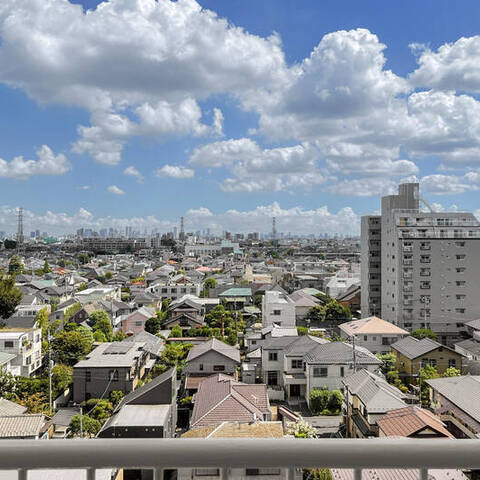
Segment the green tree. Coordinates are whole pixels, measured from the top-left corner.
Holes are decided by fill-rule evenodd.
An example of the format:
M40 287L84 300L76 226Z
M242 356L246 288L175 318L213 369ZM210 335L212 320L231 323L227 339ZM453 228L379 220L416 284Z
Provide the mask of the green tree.
M310 330L306 327L298 326L296 328L299 336L309 335L308 334L308 330Z
M100 310L92 313L89 317L89 322L92 327L93 332L99 331L103 333L105 337L108 342L112 341L113 337L113 328L110 319L106 311Z
M42 413L51 414L49 411L49 406L47 398L43 392L37 392L30 395L21 397L18 395L15 402L27 408L27 413L32 414Z
M326 304L325 309L325 320L327 321L344 322L350 320L352 316L350 310L335 300L332 300Z
M105 335L102 331L98 330L97 330L93 332L93 337L95 342L99 342L103 343L107 342L107 339Z
M454 377L459 376L461 375L461 371L458 369L454 367L450 367L446 369L442 376L443 377Z
M22 273L24 268L21 258L17 255L13 255L10 259L9 263L8 272L11 275L16 275Z
M325 319L325 307L321 305L317 305L315 306L310 308L307 314L306 319L308 320L312 323L316 323L323 322Z
M333 390L330 394L330 396L327 407L331 414L337 414L341 411L343 403L344 398L342 392L339 390Z
M437 340L437 336L432 330L425 328L421 329L418 329L412 332L411 336L418 339L428 338L435 341Z
M119 390L115 390L110 392L109 399L114 408L120 403L124 396L124 393L121 391Z
M82 421L80 421L80 415L75 415L72 419L69 426L69 436L80 436L80 426L82 423L82 432L83 436L91 437L95 437L100 430L101 429L101 425L99 421L93 418L88 415L82 415Z
M205 297L209 297L210 291L210 289L215 288L217 284L217 281L213 278L207 278L204 282L202 296Z
M105 399L90 399L86 402L85 406L88 412L88 415L102 424L110 417L113 411L113 404L109 400Z
M169 337L176 338L182 337L183 335L182 328L178 325L177 325L173 327L170 333Z
M120 341L124 340L127 336L126 334L121 331L118 331L114 333L113 337L113 341Z
M381 370L384 375L386 375L391 371L395 369L396 358L395 354L391 353L388 353L384 354L378 354L376 355L378 359L382 361L382 363Z
M50 266L47 259L45 259L43 269L43 273L46 274L51 272L53 270L50 267Z
M15 378L9 371L8 373L4 367L0 367L0 398L3 397L11 400L13 394L15 390L16 383Z
M427 365L420 370L420 377L419 384L420 390L421 402L424 407L428 407L430 404L430 389L425 380L433 379L441 377L436 369L436 368L430 365Z
M42 337L43 339L47 339L49 331L49 313L47 308L43 308L37 312L36 316L36 320L38 324L42 331Z
M149 318L145 323L145 331L152 334L152 335L156 335L161 329L162 323L162 319L161 319L158 314L157 316Z
M17 243L16 241L8 239L5 239L4 244L6 250L11 250L16 249Z
M20 302L22 298L22 294L20 290L15 286L15 281L13 276L0 273L0 319L6 319L10 317L14 313L16 308Z
M79 292L87 289L88 288L87 283L84 282L80 284L76 289L77 292Z
M290 422L287 426L287 433L294 436L296 438L316 438L316 432L315 428L303 420L296 422Z
M68 308L67 309L65 312L64 319L64 323L68 323L68 322L72 316L76 314L82 307L81 303L77 302Z
M54 393L54 398L55 398L67 389L71 385L73 384L73 368L67 365L61 364L56 364L52 369L52 385Z
M90 262L90 257L88 254L82 253L77 255L77 259L82 265L86 264Z
M78 327L77 329L69 331L62 331L52 341L51 345L53 356L58 363L62 363L68 365L73 365L76 363L91 351L93 344L93 335L89 330L84 327Z
M329 390L325 387L319 389L314 389L311 391L309 396L311 409L314 415L320 415L323 411L327 409L328 403L330 398L330 394Z

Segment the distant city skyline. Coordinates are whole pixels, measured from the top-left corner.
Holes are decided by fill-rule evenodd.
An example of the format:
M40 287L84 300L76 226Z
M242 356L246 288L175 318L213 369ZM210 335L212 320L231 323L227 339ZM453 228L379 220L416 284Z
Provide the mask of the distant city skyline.
M270 217L277 217L279 232L360 234L360 216L378 211L380 196L394 192L399 182L419 180L423 194L436 210L465 210L480 215L477 198L480 187L480 74L479 2L466 0L460 8L449 0L406 1L386 7L384 2L294 0L182 0L108 0L98 9L99 0L2 0L0 7L0 207L0 231L15 232L15 207L25 208L25 229L71 234L78 228L155 228L169 232L184 215L187 229L209 228L217 232L270 231Z

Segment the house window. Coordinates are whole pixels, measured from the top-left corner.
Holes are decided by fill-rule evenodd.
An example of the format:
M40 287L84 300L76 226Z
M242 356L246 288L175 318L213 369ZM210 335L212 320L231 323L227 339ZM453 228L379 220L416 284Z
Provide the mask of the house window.
M291 365L293 369L302 368L303 364L303 361L300 359L293 359L291 363Z
M220 472L221 471L217 468L199 468L195 469L195 476L200 476L198 477L207 476L219 476Z
M364 335L363 340L366 341L368 340L368 336L366 335Z
M280 316L281 314L281 310L275 309L277 310L273 310L273 315L276 316Z
M328 375L328 367L314 367L313 370L313 376L316 377L327 377Z
M278 385L278 375L277 371L268 371L267 376L267 384L270 385Z
M14 346L14 342L12 341L5 341L4 344L5 348L13 348Z
M432 367L436 367L437 363L438 362L434 359L430 359L429 361L429 365Z
M455 311L455 313L460 314L464 314L465 312L465 308L456 308Z
M452 367L456 367L456 360L455 358L451 358L448 360L448 364L449 368Z
M456 286L465 286L466 282L464 281L456 281Z
M269 361L278 361L278 353L276 352L269 352L269 358L268 356Z
M85 374L85 380L86 382L90 382L91 380L91 373L90 371L86 371Z
M213 367L213 371L217 372L222 371L226 370L225 369L225 365L214 365Z
M256 343L256 340L252 340L251 343L252 345L256 345L257 341Z
M135 326L139 327L142 326L142 321L136 321L135 324Z
M340 367L340 376L343 377L344 377L345 371L345 367L341 366L343 367Z
M109 380L112 381L118 381L119 376L118 375L118 370L109 370Z
M199 364L199 370L202 371L204 370L204 368L203 364Z
M247 468L246 471L246 476L255 476L272 475L279 476L281 472L279 468Z

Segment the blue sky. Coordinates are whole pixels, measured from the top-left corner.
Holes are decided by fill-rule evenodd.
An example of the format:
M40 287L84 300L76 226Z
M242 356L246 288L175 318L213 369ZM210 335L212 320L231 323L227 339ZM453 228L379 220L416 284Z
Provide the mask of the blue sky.
M464 1L461 9L452 1L367 2L330 0L202 0L199 6L192 0L111 0L96 11L97 1L32 0L5 0L0 7L0 128L0 231L14 228L14 207L22 205L26 210L27 228L56 232L71 231L78 227L134 226L167 230L184 214L190 229L269 230L269 217L277 215L280 231L356 233L359 216L379 208L379 195L391 192L399 181L419 179L425 197L438 208L478 209L480 134L479 111L480 75L479 2Z

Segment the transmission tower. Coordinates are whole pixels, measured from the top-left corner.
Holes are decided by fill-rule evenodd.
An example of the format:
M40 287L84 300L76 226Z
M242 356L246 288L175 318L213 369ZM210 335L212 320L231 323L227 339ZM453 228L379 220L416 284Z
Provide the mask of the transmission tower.
M23 208L19 206L18 213L18 219L17 234L16 238L17 244L17 252L19 252L23 251L24 244L23 223Z
M180 228L179 239L180 241L184 241L185 239L184 222L184 217L182 216L180 220Z
M273 217L272 222L272 242L276 242L277 236L276 221L276 217Z

